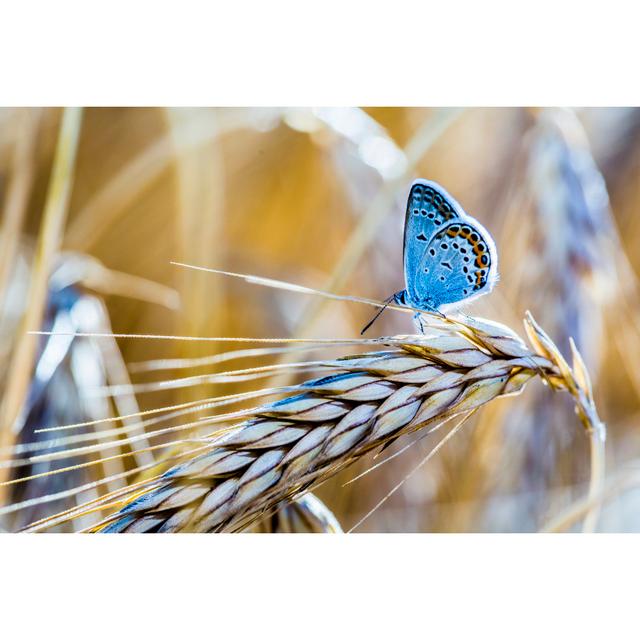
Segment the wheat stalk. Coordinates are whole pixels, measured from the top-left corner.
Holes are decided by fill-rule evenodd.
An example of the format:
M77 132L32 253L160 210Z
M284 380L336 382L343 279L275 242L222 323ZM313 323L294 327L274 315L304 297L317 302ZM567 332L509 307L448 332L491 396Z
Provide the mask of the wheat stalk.
M479 319L434 321L428 336L398 336L376 340L384 350L323 362L328 374L293 387L293 395L253 409L249 418L223 435L215 434L205 443L203 452L157 476L76 510L35 523L28 530L40 530L97 509L119 508L90 530L108 532L228 532L245 530L262 518L305 495L307 491L371 451L381 448L399 437L415 431L432 432L452 417L466 414L500 397L519 392L531 378L539 376L553 389L567 391L573 397L579 417L595 444L604 442L604 426L596 414L589 377L576 349L571 368L554 345L529 314L524 322L532 347L528 347L516 334L503 325ZM594 460L598 463L591 490L597 493L601 483L601 447L594 445Z

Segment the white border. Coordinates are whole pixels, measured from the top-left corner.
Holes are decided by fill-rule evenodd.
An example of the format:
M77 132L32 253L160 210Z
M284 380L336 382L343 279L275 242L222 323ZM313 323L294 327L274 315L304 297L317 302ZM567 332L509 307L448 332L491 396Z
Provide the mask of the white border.
M627 535L391 535L152 535L90 536L45 534L0 536L3 567L0 591L3 637L103 638L130 637L186 639L203 637L244 638L449 638L624 638L637 637L638 538Z
M395 105L627 105L640 103L640 90L637 78L637 23L633 3L613 0L606 3L545 0L521 4L502 0L358 2L330 0L303 3L293 0L206 2L194 0L154 1L21 0L3 5L2 16L0 103L7 105L324 105L328 104Z

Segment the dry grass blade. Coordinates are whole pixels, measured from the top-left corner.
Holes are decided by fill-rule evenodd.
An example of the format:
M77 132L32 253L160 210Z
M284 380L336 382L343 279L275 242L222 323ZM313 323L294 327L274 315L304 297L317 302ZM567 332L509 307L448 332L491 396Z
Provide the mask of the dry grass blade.
M0 301L5 302L5 296L10 277L15 265L21 231L27 211L27 207L34 176L34 159L40 115L40 109L28 109L21 112L18 127L20 134L16 138L11 177L2 218L2 225L0 239Z
M600 492L596 493L591 492L581 500L573 502L564 510L551 519L541 531L547 533L555 533L565 531L582 519L589 517L589 513L598 513L601 507L607 502L611 501L622 494L635 490L640 486L640 473L636 465L618 472L610 477Z
M78 108L68 108L64 110L47 198L43 215L43 223L37 244L34 268L28 298L29 302L23 324L24 329L39 328L45 307L49 278L54 259L60 247L73 182L74 170L82 119L82 110ZM13 426L24 400L30 380L38 341L31 335L23 333L16 347L9 365L10 373L0 412L0 448L11 446L16 435ZM0 485L0 503L3 503L4 491ZM0 482L6 478L6 473L0 470Z
M582 382L585 372L575 375L554 346L529 315L526 325L534 347L530 349L517 335L502 325L474 318L434 327L428 336L397 336L377 341L384 350L326 361L327 375L297 385L295 395L251 409L248 418L228 434L214 438L205 445L205 452L136 487L136 494L126 500L124 506L94 527L96 531L110 532L241 531L305 493L356 460L402 436L415 431L432 432L453 416L466 414L500 397L518 392L533 377L540 376L555 388L567 390L573 397L582 421L595 433L604 430ZM49 522L29 529L47 528ZM72 517L82 514L81 508Z
M136 299L165 307L172 310L180 309L180 296L176 290L153 281L126 273L107 268L97 260L85 255L69 253L64 257L70 265L69 271L75 279L81 280L83 286L104 295L119 295Z

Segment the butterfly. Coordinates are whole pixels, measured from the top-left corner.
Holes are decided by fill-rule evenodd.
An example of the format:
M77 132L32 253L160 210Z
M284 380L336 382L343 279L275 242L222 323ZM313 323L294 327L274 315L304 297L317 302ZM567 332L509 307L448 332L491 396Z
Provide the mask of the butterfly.
M466 303L492 290L498 278L497 249L489 232L477 221L466 213L456 200L442 187L434 181L419 179L412 184L409 194L405 218L403 256L406 288L385 300L385 304L361 333L365 333L390 302L435 313L454 308L462 303ZM423 328L421 318L418 312L415 317Z

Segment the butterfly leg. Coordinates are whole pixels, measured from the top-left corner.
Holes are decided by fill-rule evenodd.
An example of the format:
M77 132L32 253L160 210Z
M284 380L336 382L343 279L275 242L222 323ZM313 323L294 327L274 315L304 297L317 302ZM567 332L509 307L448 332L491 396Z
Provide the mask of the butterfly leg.
M386 309L388 305L395 301L398 304L404 304L400 302L404 293L405 292L397 292L385 300L382 307L378 311L369 323L361 330L360 335L362 335L366 332L382 313Z
M424 322L421 314L419 313L415 313L413 317L414 323L418 326L420 333L424 335L425 331L424 330Z

